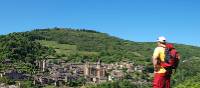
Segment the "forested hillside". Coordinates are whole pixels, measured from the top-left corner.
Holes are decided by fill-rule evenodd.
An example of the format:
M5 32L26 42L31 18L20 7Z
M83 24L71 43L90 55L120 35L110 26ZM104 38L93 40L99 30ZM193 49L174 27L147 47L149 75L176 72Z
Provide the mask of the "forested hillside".
M37 71L37 66L35 66L35 61L44 59L48 59L49 57L54 58L61 58L69 62L78 62L91 61L95 62L99 59L105 63L110 63L122 61L124 60L133 62L136 64L145 66L145 70L148 72L152 72L153 70L151 62L151 58L153 50L156 46L156 43L148 42L137 42L126 40L121 39L107 34L98 32L91 30L80 29L60 28L55 28L51 29L39 29L28 32L13 33L6 35L0 35L0 56L1 66L0 64L1 72L9 68L15 68L19 70L23 71L27 73L34 74L35 71ZM197 75L200 71L199 69L200 67L198 64L200 63L200 48L198 47L180 44L175 44L175 46L181 54L181 61L179 67L173 77L173 86L177 86L177 88L190 88L189 86L195 86L191 88L195 88L199 88L199 84L195 84L199 82L199 75ZM3 63L7 60L11 60L12 64L8 65Z

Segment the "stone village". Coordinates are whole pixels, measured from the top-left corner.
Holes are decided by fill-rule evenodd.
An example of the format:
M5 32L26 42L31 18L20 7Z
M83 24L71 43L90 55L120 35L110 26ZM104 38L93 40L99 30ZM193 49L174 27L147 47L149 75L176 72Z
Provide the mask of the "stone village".
M137 72L143 72L144 68L144 66L136 65L135 66L133 62L124 61L116 63L110 64L101 63L100 59L96 62L75 63L68 63L65 61L61 59L55 59L57 60L51 59L47 59L49 60L45 60L37 62L37 64L41 69L41 71L36 73L36 75L30 76L31 75L21 73L14 70L15 69L8 70L5 72L1 72L0 75L1 77L6 76L12 79L21 80L28 78L28 77L34 79L33 84L38 85L36 84L43 85L51 85L60 86L70 81L76 80L82 78L84 79L85 84L90 84L88 83L95 84L101 83L105 82L110 81L123 79L124 78L126 74L124 73ZM20 82L19 84L16 86L20 86ZM4 85L2 84L0 86L1 87ZM15 87L10 87L13 88L17 88ZM126 69L125 71L122 69ZM6 62L9 63L9 62L10 61Z

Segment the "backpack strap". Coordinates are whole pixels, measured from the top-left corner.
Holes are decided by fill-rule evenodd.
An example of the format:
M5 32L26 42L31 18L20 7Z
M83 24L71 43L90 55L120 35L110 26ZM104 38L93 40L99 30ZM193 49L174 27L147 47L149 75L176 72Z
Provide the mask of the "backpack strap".
M168 63L168 60L167 61L165 56L165 60L163 61L160 64L162 67L169 67L172 66ZM157 47L161 47L165 49L165 55L167 52L170 53L170 51L169 48L167 48L167 46L163 46L162 45ZM170 57L168 57L169 59ZM167 49L168 49L168 50Z

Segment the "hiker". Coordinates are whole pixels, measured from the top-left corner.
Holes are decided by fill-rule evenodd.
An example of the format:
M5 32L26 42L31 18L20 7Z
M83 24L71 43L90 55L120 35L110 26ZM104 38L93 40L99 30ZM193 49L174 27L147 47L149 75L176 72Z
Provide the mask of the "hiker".
M153 88L170 88L170 79L173 69L177 69L175 68L179 65L178 64L180 57L178 53L175 49L172 44L168 44L166 41L166 38L161 36L161 37L158 38L157 43L158 44L154 51L152 59L153 64L154 68L154 73Z

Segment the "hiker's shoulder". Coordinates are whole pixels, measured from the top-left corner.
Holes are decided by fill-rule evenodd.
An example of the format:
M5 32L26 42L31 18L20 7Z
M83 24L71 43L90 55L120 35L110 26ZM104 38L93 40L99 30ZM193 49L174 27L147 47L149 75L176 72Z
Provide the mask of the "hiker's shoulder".
M165 50L165 48L163 47L156 47L154 51L157 52L159 52Z

